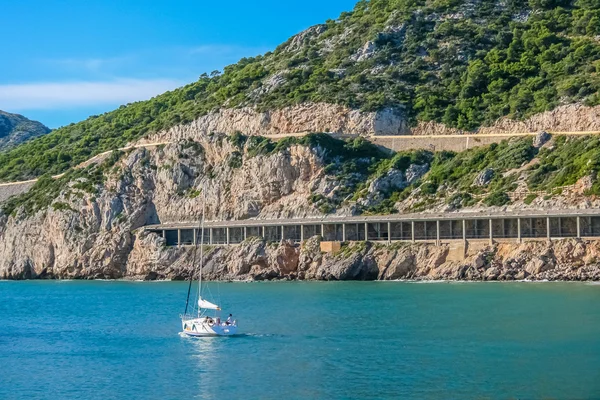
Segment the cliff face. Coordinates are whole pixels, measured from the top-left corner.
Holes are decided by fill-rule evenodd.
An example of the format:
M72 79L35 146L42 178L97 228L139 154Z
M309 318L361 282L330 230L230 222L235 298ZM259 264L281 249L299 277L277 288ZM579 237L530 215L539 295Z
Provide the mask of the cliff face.
M501 243L467 251L466 259L459 261L452 260L450 245L437 246L429 244L397 244L387 245L361 242L347 244L339 254L321 253L317 236L297 246L290 242L268 243L254 237L235 247L206 247L205 252L203 278L210 280L229 280L242 281L283 279L288 280L456 280L479 281L542 280L600 280L600 241L586 241L569 239L551 242ZM191 247L183 248L166 248L163 239L154 234L142 233L135 236L133 244L125 243L128 255L119 260L122 264L100 263L86 264L95 257L83 258L80 265L60 266L62 260L56 260L56 267L37 271L31 264L5 271L2 277L10 279L35 278L80 278L84 279L105 278L118 278L151 280L162 279L182 280L190 278L194 272L192 261L197 250ZM124 248L114 242L105 243L104 250Z
M247 280L293 279L328 280L394 280L403 279L426 280L600 280L600 267L598 263L600 251L600 241L589 242L571 239L553 242L513 243L496 244L467 252L467 257L462 261L452 261L449 245L436 246L428 244L394 244L352 243L343 248L339 254L320 253L318 238L314 237L299 247L287 242L270 245L258 239L250 239L238 247L225 248L221 247L211 248L206 256L203 276L209 279ZM189 276L193 249L171 249L166 252L160 250L160 239L145 236L135 248L130 257L131 275L144 279L181 279Z
M271 111L260 112L253 108L225 109L203 116L189 124L180 125L152 135L139 142L148 143L174 141L189 139L197 140L201 136L211 133L231 134L235 132L241 132L248 135L284 135L312 132L328 132L338 134L368 136L387 135L456 135L471 133L483 134L520 133L545 131L568 132L600 132L600 106L590 107L579 104L560 106L553 110L535 115L523 121L514 120L509 118L501 118L491 125L468 131L452 128L438 122L420 122L412 127L401 113L391 109L375 112L363 112L342 106L323 103L310 103Z
M86 180L81 178L68 183L56 198L48 199L53 205L27 216L21 207L13 216L2 215L0 222L0 278L20 278L49 276L67 278L118 278L128 276L128 258L137 240L137 229L147 224L170 221L198 220L202 209L200 191L206 187L207 219L220 219L254 217L301 217L319 213L308 201L309 194L330 189L330 185L323 173L319 154L301 146L294 146L284 155L256 156L242 165L236 164L237 149L221 136L205 137L201 143L180 143L153 150L139 149L126 155L112 168L104 183L91 189L81 185Z
M467 131L448 127L442 124L434 122L422 122L409 132L414 135L438 135L471 133L484 134L521 133L547 131L554 132L596 132L600 131L600 106L590 107L579 104L571 104L558 107L552 110L536 114L524 120L516 120L505 117L499 119L489 126L482 126L471 131Z
M72 181L55 181L60 186L58 192L37 191L30 201L42 202L45 195L49 205L38 210L24 203L11 214L0 217L0 278L11 279L36 278L107 278L182 279L191 276L193 249L167 248L163 238L139 229L145 225L163 222L197 221L200 217L203 196L207 199L207 219L294 218L321 216L321 201L347 196L347 185L336 176L327 173L332 158L325 147L293 144L277 151L256 153L249 140L244 144L220 135L205 135L197 142L184 141L149 150L140 148L123 155L111 165L91 166ZM355 243L347 246L337 255L321 254L317 239L313 238L300 247L287 242L271 244L253 238L236 247L214 247L207 250L205 276L209 279L315 279L319 280L362 279L598 279L597 255L600 243L571 240L550 243L500 244L480 249L468 249L465 261L455 261L451 246ZM396 185L404 186L422 176L428 166L415 162L404 172L394 170L381 177L366 182L366 192L356 203L376 201L383 189ZM354 204L344 204L334 210L339 216L356 212ZM104 172L103 183L90 180L102 166ZM570 194L566 192L558 197L568 204ZM365 162L370 159L358 158L351 162ZM573 199L581 198L581 194L572 194Z
M262 112L250 107L238 109L223 109L206 115L187 125L180 125L153 135L145 139L146 143L179 140L190 138L195 138L208 133L221 133L230 134L237 131L250 135L275 135L314 132L328 132L342 134L352 134L364 136L377 135L392 135L405 134L410 131L405 119L399 112L389 109L376 112L363 112L338 105L323 103L309 103L300 105Z

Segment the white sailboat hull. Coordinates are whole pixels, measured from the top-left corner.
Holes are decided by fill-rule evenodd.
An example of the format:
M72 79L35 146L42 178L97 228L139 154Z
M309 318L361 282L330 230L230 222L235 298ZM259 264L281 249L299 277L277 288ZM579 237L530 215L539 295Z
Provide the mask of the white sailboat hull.
M182 320L182 324L183 332L186 336L195 337L224 336L229 336L237 334L237 324L232 324L228 325L223 322L217 325L216 321L204 318L195 319Z

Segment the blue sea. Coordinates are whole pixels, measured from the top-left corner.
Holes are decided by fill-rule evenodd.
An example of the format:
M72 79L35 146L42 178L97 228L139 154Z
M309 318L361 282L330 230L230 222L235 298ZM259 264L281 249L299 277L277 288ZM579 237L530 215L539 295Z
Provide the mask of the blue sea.
M188 285L183 282L28 281L24 282L0 282L0 399L365 399L468 399L472 398L569 399L600 398L600 285L573 283L417 283L388 282L306 283L301 282L209 284L212 292L227 312L233 313L243 334L237 337L193 339L181 337L179 315L183 310Z

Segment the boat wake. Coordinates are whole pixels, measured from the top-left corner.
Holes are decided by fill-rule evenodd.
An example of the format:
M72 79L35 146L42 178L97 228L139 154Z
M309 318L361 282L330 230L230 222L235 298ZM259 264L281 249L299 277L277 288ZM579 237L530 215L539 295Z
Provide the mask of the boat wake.
M231 337L240 338L265 338L282 337L285 335L272 334L268 334L246 333L242 333L233 335L223 336L201 336L203 337L197 336L195 337L187 335L185 332L179 332L178 335L183 338L195 340L196 339L202 339L225 338L233 338Z

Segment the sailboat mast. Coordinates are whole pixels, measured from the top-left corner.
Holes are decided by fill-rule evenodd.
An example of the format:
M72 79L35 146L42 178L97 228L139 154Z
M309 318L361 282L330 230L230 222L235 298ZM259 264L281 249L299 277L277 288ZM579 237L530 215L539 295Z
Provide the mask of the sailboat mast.
M205 187L203 187L203 209L201 222L199 225L201 232L200 244L201 258L201 264L199 274L200 275L199 280L198 299L201 295L200 291L201 287L202 261L202 245L204 241L204 236L203 238L204 230L204 217L206 200L206 196L204 192ZM189 282L185 310L183 315L187 315L188 305L189 307L189 301L194 274L194 270ZM198 241L196 239L193 255L192 267L195 266L195 263L198 245ZM200 311L198 309L198 314Z
M198 296L197 303L202 295L202 280L203 258L204 231L205 216L206 208L206 186L205 184L202 191L203 193L203 206L201 223L200 254L200 262L199 279ZM198 314L202 313L201 312L200 308L198 308Z

